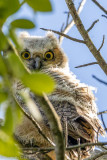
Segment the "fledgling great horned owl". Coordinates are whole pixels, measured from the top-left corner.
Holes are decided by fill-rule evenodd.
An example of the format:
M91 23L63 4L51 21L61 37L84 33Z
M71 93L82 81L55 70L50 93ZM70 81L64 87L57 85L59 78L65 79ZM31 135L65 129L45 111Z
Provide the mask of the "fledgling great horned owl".
M97 133L103 134L104 133L103 129L100 124L100 122L97 116L97 108L95 103L95 99L90 87L82 83L70 72L68 64L68 60L62 49L61 49L57 39L56 38L53 33L49 32L47 34L45 37L30 36L28 33L22 32L19 39L22 46L22 50L19 53L22 60L29 69L29 70L34 71L38 70L51 76L55 80L56 84L55 90L51 93L48 97L55 109L60 118L63 129L64 127L64 121L66 118L68 130L68 146L70 146L78 144L77 140L79 137L81 143L91 142L95 142ZM25 115L22 123L17 127L15 132L15 136L20 143L24 146L49 147L50 145L42 136L35 127L33 123ZM36 95L30 96L37 104L45 122L40 124L45 134L53 141L50 129L42 110L40 106L36 101ZM89 156L89 151L93 148L87 147L81 148L81 158L83 159ZM77 150L67 151L66 154L73 160L77 160L78 154ZM36 153L33 155L32 153L31 159L38 159L42 160L48 158L42 158L41 153ZM20 93L21 88L18 82L16 85L16 93ZM55 158L52 152L46 153L46 155L54 160ZM21 105L23 105L23 101L22 103Z

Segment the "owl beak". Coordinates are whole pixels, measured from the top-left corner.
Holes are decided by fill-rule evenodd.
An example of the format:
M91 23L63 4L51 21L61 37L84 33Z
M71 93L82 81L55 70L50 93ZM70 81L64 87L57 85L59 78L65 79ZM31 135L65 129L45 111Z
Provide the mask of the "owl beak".
M41 59L38 55L35 59L35 62L34 67L36 70L40 69L42 65L41 60Z

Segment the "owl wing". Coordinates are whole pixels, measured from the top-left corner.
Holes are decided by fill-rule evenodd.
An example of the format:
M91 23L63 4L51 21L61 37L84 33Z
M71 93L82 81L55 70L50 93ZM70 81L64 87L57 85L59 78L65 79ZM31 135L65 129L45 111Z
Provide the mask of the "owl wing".
M90 87L84 84L80 83L80 81L76 79L77 78L73 75L68 73L69 74L65 74L65 73L58 70L56 71L49 72L50 75L55 79L56 83L57 84L54 92L50 95L49 94L49 98L61 119L62 122L63 118L63 117L67 117L68 131L68 135L73 137L77 139L78 137L82 137L84 138L83 141L88 141L93 142L95 139L96 133L104 134L104 131L101 125L100 121L97 116L97 108L95 102L95 98Z

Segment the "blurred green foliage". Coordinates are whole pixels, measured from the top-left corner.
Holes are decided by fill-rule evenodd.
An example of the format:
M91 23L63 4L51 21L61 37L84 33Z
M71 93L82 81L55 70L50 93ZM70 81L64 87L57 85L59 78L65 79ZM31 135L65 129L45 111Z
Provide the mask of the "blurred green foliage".
M48 0L23 0L22 2L19 0L0 0L0 108L2 105L4 112L5 110L5 117L3 125L1 123L0 126L0 155L6 156L9 157L16 157L20 160L20 154L21 152L18 146L13 137L13 132L15 128L17 123L20 121L21 115L20 107L19 107L14 99L13 93L12 90L12 85L15 78L19 79L23 82L25 86L29 87L35 93L40 95L44 92L48 93L52 91L54 87L54 83L52 79L48 76L42 73L34 73L32 74L28 73L23 64L20 60L16 53L17 53L14 47L19 48L19 45L16 37L15 32L17 28L27 29L31 29L35 27L35 26L34 22L28 19L21 18L17 19L17 17L10 23L7 34L3 33L2 28L9 17L14 14L20 10L20 7L26 3L31 7L34 12L40 11L45 12L52 11L52 7L50 1Z

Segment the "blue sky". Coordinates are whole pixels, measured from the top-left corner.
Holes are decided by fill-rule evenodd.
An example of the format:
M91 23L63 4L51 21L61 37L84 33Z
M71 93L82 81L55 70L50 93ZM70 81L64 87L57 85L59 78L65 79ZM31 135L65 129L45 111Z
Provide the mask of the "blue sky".
M64 39L62 45L62 47L67 55L69 60L69 65L71 70L77 77L82 82L95 87L97 88L97 93L95 93L96 98L97 100L96 102L98 106L99 111L102 111L107 109L107 86L104 85L92 78L92 74L103 80L107 82L107 77L98 65L95 65L81 68L77 69L73 67L87 63L94 62L96 61L92 54L87 47L83 44L77 43L65 38ZM63 13L68 10L66 4L64 0L51 0L52 5L53 7L53 11L48 13L38 12L34 14L33 13L32 9L25 4L22 7L18 13L9 18L3 30L6 31L9 23L10 22L14 19L19 18L26 18L31 20L35 20L36 28L31 30L26 30L32 35L45 35L45 31L40 30L40 28L45 28L52 29L60 31L63 22L66 22L66 14ZM103 36L104 34L107 38L107 20L107 19L100 15L104 14L92 1L88 0L87 0L83 9L80 15L80 17L86 29L88 29L94 20L99 19L99 21L89 33L90 36L96 47L99 48L101 44ZM73 37L80 39L82 39L77 29L74 25L68 34ZM107 63L107 52L106 54L107 48L107 39L106 37L105 42L103 48L101 49L101 53ZM107 2L103 0L104 1L96 0L102 3L100 4L106 8L107 8ZM77 8L78 7L80 0L77 0L75 4ZM103 141L107 140L107 137L105 138L100 137L100 140ZM104 115L104 119L106 123L107 121L107 115ZM20 31L19 29L18 32Z

